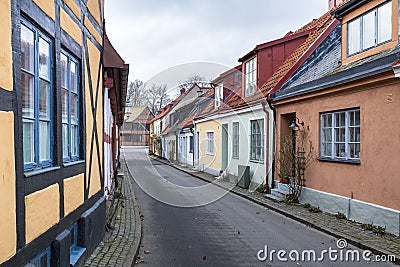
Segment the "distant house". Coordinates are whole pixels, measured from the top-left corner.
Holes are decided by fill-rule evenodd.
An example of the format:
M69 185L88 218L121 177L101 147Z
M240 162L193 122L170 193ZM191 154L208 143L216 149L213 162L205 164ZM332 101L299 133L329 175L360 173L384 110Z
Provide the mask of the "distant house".
M386 227L386 231L400 235L400 201L398 188L400 168L398 161L400 127L398 121L400 114L399 106L400 84L398 72L400 47L399 46L399 18L398 1L358 1L352 0L344 3L331 12L341 23L329 35L324 42L318 44L314 52L308 54L304 60L298 59L299 65L277 91L272 92L272 106L276 109L277 127L277 148L281 145L284 136L290 134L289 125L293 122L304 122L304 127L310 132L310 139L315 149L317 159L305 172L306 185L300 200L319 207L323 210L334 213L342 212L350 219L365 223L370 223Z
M126 109L124 126L121 131L122 137L122 146L149 146L150 132L150 123L154 116L150 110L147 106L137 107L132 107L128 104Z
M190 146L188 146L186 141L190 142L190 136L194 137L192 132L187 133L187 135L181 132L184 126L182 123L186 119L192 114L193 114L196 103L210 88L206 87L202 87L196 84L195 84L187 90L181 90L181 94L177 99L173 101L173 105L166 116L164 116L161 129L162 141L162 157L174 162L188 163L188 159L194 157L189 157L187 150Z

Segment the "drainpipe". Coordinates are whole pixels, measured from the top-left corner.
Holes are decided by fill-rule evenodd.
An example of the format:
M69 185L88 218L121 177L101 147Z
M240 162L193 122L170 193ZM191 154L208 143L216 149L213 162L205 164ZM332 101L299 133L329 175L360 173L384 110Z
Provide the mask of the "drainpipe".
M192 133L193 137L193 143L192 158L192 164L194 168L195 158L194 145L195 139L194 132L193 128L190 128L190 132ZM189 147L190 145L190 138L189 140ZM189 148L190 150L190 147Z
M269 151L268 156L272 155L272 156L268 161L267 171L268 175L268 180L267 187L266 189L268 193L270 193L272 188L274 188L275 167L275 153L276 147L275 149L276 143L275 139L276 137L276 111L274 107L272 106L272 102L269 96L268 94L267 101L263 101L262 104L263 110L268 118L269 125L268 137L269 147ZM267 109L266 104L267 102L269 109Z

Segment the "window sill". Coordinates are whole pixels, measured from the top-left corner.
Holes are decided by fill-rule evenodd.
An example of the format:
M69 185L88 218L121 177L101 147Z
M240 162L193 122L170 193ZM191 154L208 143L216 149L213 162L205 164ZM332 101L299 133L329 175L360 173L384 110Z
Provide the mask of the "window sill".
M206 152L206 155L213 156L214 156L214 153Z
M264 160L262 160L250 159L250 162L262 164L264 164Z
M75 161L62 163L64 164L61 166L66 167L67 167L80 164L85 162L85 160L77 160Z
M76 265L86 250L86 248L79 247L75 247L75 248L70 250L70 266L76 266Z
M232 159L239 159L239 157L232 157Z
M320 157L321 158L318 158L319 161L326 162L340 163L351 164L359 165L361 164L360 160L356 159L336 159Z
M60 166L55 166L53 167L49 167L41 169L30 171L25 172L24 175L26 177L30 177L41 174L48 172L54 171L60 169Z

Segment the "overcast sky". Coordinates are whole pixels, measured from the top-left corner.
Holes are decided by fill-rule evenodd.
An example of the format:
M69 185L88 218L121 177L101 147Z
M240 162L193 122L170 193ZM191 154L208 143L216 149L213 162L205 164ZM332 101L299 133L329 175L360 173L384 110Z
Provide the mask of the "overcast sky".
M293 31L315 18L319 17L328 10L328 0L214 0L106 0L105 9L106 30L108 37L123 59L130 64L130 71L129 82L137 78L146 82L155 75L171 67L181 64L193 62L211 62L231 68L238 65L238 59L250 51L258 44L282 37L289 31Z

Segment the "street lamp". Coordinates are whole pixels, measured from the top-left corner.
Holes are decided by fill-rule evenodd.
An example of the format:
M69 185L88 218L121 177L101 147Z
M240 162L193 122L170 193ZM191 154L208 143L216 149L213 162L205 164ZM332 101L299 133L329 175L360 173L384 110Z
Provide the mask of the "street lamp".
M300 129L298 124L301 124L299 125L304 126L304 122L299 120L300 119L295 116L293 116L291 125L288 127L292 129L292 179L295 179L296 173L296 130Z

